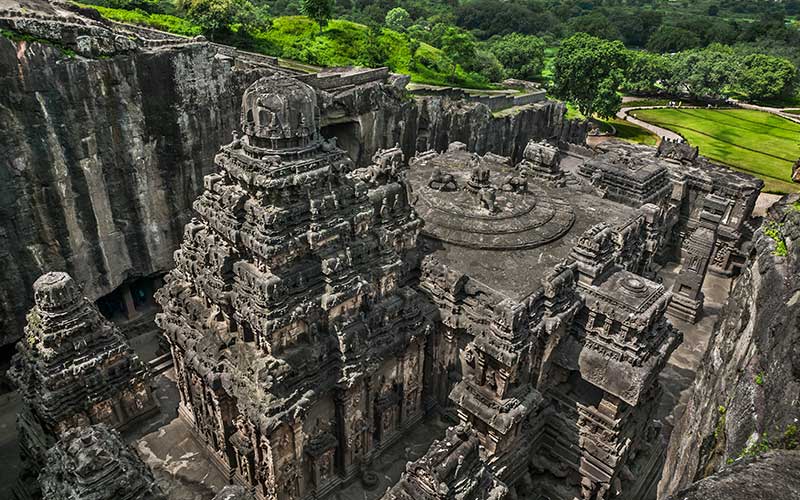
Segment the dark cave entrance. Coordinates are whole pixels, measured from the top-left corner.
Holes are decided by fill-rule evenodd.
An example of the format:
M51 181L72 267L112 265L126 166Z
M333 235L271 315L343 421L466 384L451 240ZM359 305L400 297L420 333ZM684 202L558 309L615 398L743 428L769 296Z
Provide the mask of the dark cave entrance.
M143 315L153 315L158 307L153 296L163 283L162 274L157 276L145 277L125 282L110 293L98 299L96 303L103 316L119 324L134 320Z
M16 341L5 345L0 345L0 394L5 394L14 390L14 386L11 383L6 374L11 365L11 360L16 350Z
M143 361L149 362L168 352L169 350L165 337L161 334L155 323L156 314L161 310L154 297L155 292L163 285L163 273L126 281L110 293L98 299L96 305L104 317L116 324L127 339L130 345L137 353Z
M362 136L360 124L356 121L346 121L348 122L334 123L322 127L321 133L324 138L329 139L333 137L337 137L337 145L348 152L349 156L353 159L357 166L363 166L361 157L362 145ZM367 163L368 158L362 160Z

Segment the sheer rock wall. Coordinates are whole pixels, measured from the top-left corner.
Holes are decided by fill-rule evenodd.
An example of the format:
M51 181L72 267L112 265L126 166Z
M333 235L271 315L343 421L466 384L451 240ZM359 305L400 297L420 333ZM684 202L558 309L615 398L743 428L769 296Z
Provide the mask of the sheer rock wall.
M25 312L32 304L31 285L40 274L55 270L69 272L84 288L83 293L92 300L108 294L127 280L165 272L174 267L173 256L191 212L191 203L202 191L202 177L209 173L218 144L229 143L231 131L238 127L242 92L257 78L278 72L295 73L276 66L273 59L198 40L181 38L151 30L98 21L86 10L38 0L26 0L24 5L0 9L0 87L0 122L4 126L0 144L0 347L20 338ZM584 143L586 125L565 120L563 103L544 102L493 115L486 105L462 102L439 96L411 98L406 92L407 77L394 75L382 79L345 85L317 87L324 137L337 137L359 167L369 164L375 151L399 144L408 159L417 151L446 148L450 142L460 141L480 153L491 151L518 159L529 138L559 138L568 142Z
M31 305L30 286L42 272L61 269L73 275L90 298L102 296L121 284L126 278L166 271L173 266L172 255L182 236L183 227L190 217L190 203L202 189L202 177L208 172L218 145L227 141L239 118L240 93L260 75L236 70L208 44L196 43L173 49L129 53L98 59L67 57L54 45L11 40L0 36L0 121L4 127L0 139L0 322L0 346L19 338L26 310Z
M668 498L667 500L767 500L800 498L800 451L777 450L738 462L709 477L694 483L688 488Z
M693 482L715 473L735 460L776 448L797 448L800 441L800 329L800 206L795 195L784 199L772 208L764 226L774 229L775 239L758 230L754 243L753 256L735 282L729 300L723 309L696 377L686 409L674 428L659 489L662 497L682 489ZM780 240L786 244L781 250Z

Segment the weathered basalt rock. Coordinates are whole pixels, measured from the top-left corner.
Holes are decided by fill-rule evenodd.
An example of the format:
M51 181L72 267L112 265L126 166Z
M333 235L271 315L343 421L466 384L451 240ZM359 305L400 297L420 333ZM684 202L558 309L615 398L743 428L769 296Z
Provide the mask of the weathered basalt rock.
M800 498L800 451L788 451L782 450L769 452L757 457L740 461L723 469L719 472L695 483L691 486L667 498L666 500L784 500Z
M213 500L253 500L253 496L249 494L247 490L241 486L230 486L226 486L220 491L215 496Z
M17 340L33 297L18 290L28 290L36 277L50 269L65 269L84 285L85 294L94 300L110 293L126 281L166 272L174 266L172 254L179 244L183 226L191 219L190 204L203 189L202 178L209 172L217 145L228 141L239 119L239 104L244 89L261 75L293 73L271 63L269 58L198 40L175 37L152 30L87 19L83 12L65 13L63 5L29 0L23 8L0 13L8 28L43 39L41 43L0 38L0 121L6 128L0 139L0 155L5 163L0 172L0 284L0 345ZM518 158L530 137L582 142L586 129L564 119L564 105L551 102L536 103L495 117L483 104L466 104L444 97L409 97L405 91L406 77L390 74L385 69L330 72L306 80L317 91L323 137L336 138L357 166L368 166L375 152L398 144L408 158L418 150L441 149L458 139L480 153L491 151ZM117 39L136 42L132 48L114 47ZM76 45L82 40L90 45L83 51Z
M258 80L243 94L241 118L242 137L221 148L215 160L219 172L205 176L205 191L193 205L199 217L187 225L184 242L175 257L177 264L157 297L164 310L156 319L170 341L181 399L179 411L205 443L216 466L260 499L323 497L356 474L423 416L422 383L425 339L433 326L419 293L407 284L421 222L409 205L402 150L398 147L377 153L369 167L356 168L347 153L320 135L320 113L313 88L293 78L272 77Z
M130 447L124 443L119 433L103 424L77 428L65 432L59 441L47 454L47 463L40 475L43 497L48 500L166 500L156 483L152 473Z
M728 462L772 448L798 447L798 421L800 417L800 269L800 204L795 196L785 198L774 206L755 238L751 258L740 277L736 279L731 295L723 309L692 387L692 395L681 418L677 422L673 431L660 490L663 494L674 492L719 470Z
M127 279L166 272L174 265L172 254L190 217L190 203L199 192L218 144L228 139L238 120L241 92L260 74L237 70L230 59L215 57L219 51L209 43L191 43L171 48L139 50L100 59L65 56L59 46L0 38L0 123L4 124L0 141L0 299L0 345L19 339L26 311L33 298L26 292L41 273L53 269L65 269L84 285L84 293L94 300L112 291Z
M45 454L62 433L70 429L96 423L103 423L119 428L126 427L136 420L157 411L158 407L151 393L149 375L146 368L126 342L118 329L102 317L96 307L83 297L74 280L67 273L56 272L43 275L34 285L36 304L29 314L24 339L18 343L8 376L18 387L23 400L23 406L17 418L18 436L24 463L22 478L35 472L43 465Z
M407 464L405 473L398 483L383 495L382 500L454 500L458 499L483 500L502 500L508 497L508 487L496 478L480 457L480 439L469 425L462 424L455 427L448 428L444 439L435 441L425 455L416 461Z

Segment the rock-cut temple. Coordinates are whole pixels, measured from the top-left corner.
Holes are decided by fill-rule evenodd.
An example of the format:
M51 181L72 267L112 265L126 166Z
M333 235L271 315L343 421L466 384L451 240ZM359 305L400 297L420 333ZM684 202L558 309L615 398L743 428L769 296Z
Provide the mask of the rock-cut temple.
M724 199L707 193L710 183L676 144L658 150L618 145L567 172L561 151L547 142L530 141L519 164L496 154L477 155L455 142L445 152L423 151L407 161L399 147L377 151L370 166L358 168L332 137L322 138L316 91L294 78L273 76L256 81L243 95L240 135L216 154L216 172L208 175L172 270L157 297L164 310L156 320L169 339L178 378L181 416L189 422L217 468L258 499L295 500L325 497L356 477L369 484L372 461L429 415L448 415L454 422L384 495L385 500L534 498L573 499L645 498L660 472L660 431L653 417L661 394L658 375L682 337L664 317L679 295L677 313L691 320L703 302L699 288L707 268L733 266L742 222L749 216L759 186ZM680 250L692 263L684 268L673 292L655 280L653 261Z

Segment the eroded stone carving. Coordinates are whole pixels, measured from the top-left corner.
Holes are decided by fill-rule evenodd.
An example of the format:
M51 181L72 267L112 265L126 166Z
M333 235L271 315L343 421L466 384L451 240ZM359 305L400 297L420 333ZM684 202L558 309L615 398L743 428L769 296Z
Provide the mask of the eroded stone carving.
M664 318L672 295L652 279L652 263L668 245L684 243L675 231L688 196L680 191L691 182L682 162L657 158L653 150L609 148L576 168L595 188L575 189L565 182L558 148L533 141L516 167L505 156L472 154L463 143L452 143L444 153L417 153L406 170L400 147L378 151L368 167L355 168L345 153L315 131L316 102L302 82L276 77L260 80L247 92L242 111L244 135L221 149L215 160L219 171L205 178L206 191L193 205L199 216L187 226L184 242L158 299L164 310L157 320L171 343L181 397L180 414L194 426L217 466L260 499L326 498L341 484L360 476L365 485L376 484L370 463L433 407L460 421L420 459L409 463L403 477L384 498L529 498L541 493L552 498L597 500L646 497L658 465L659 424L653 420L660 396L658 375L682 337ZM727 198L706 207L721 224L731 215Z
M421 223L409 205L403 154L398 146L375 153L372 165L358 169L334 141L322 141L318 128L318 112L314 90L297 80L275 77L258 80L245 94L242 107L242 138L222 148L216 158L218 173L205 177L206 190L194 204L199 217L187 226L183 245L176 253L177 267L157 297L164 309L157 321L169 339L175 360L181 397L180 412L203 438L218 467L255 493L256 498L298 499L313 495L322 497L359 471L423 415L422 385L425 338L433 328L419 293L406 284Z
M104 424L97 424L91 426L74 428L65 432L57 444L51 448L47 454L47 463L41 474L42 491L43 497L49 500L166 500L149 469L129 446L125 444L118 432Z
M45 454L63 432L95 423L103 423L116 428L126 428L131 422L158 410L151 392L147 369L114 325L101 316L96 307L85 298L72 278L64 272L51 272L40 277L34 284L35 305L29 313L24 338L18 344L8 377L18 386L23 399L23 407L17 419L19 440L24 462L23 481L27 474L34 474L45 464Z

